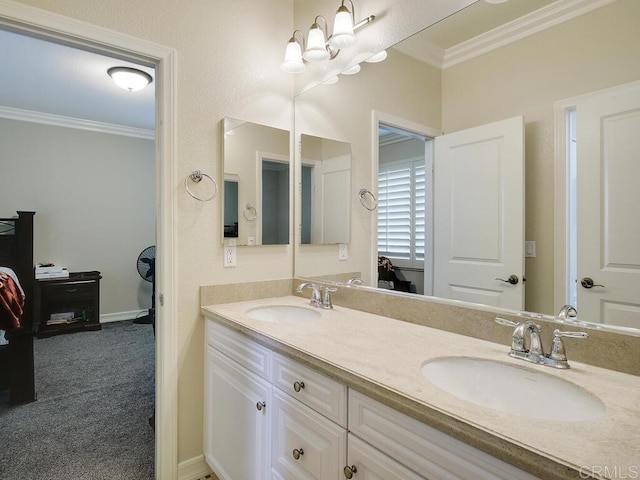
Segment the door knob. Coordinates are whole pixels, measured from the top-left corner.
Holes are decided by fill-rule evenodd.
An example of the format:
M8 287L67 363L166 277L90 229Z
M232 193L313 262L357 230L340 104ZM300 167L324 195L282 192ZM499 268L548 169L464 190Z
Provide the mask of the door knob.
M294 449L292 453L292 455L295 460L299 460L302 455L304 455L304 452L302 448L298 449Z
M256 407L258 411L262 411L266 406L266 403L264 401L260 401L256 403Z
M512 285L515 285L519 283L519 279L517 275L512 274L506 279L497 278L495 279Z
M352 479L354 475L357 471L357 469L355 465L351 465L353 466L345 466L343 470L344 476L348 479Z
M593 280L592 279L588 277L584 277L580 282L583 288L589 289L595 287L604 287L604 285L599 284L595 284Z
M303 381L296 381L295 383L294 381L293 387L295 392L299 392L306 387Z

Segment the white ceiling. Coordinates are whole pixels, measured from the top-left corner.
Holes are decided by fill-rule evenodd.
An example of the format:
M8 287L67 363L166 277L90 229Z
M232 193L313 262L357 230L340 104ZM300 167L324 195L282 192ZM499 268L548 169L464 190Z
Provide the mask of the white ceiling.
M19 109L103 123L149 130L155 130L155 81L139 92L129 92L117 87L107 74L107 69L114 66L131 66L145 71L155 78L154 69L113 58L7 31L0 30L0 110Z

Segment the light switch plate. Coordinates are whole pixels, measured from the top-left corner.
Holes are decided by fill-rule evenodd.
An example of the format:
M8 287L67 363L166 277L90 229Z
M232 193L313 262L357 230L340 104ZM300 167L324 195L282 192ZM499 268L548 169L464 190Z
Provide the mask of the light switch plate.
M535 258L536 256L536 242L534 241L525 241L525 257L528 258Z

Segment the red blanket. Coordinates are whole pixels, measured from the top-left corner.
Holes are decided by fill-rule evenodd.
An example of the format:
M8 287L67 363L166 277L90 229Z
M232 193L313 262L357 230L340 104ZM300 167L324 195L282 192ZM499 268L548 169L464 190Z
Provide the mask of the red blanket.
M12 330L20 328L20 318L23 312L24 299L17 284L9 275L0 272L0 329L5 330Z

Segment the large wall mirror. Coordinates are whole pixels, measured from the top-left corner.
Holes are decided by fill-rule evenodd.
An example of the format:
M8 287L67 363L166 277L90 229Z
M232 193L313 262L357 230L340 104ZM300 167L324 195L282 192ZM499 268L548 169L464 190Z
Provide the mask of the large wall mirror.
M224 137L223 143L224 149L223 165L224 177L223 202L223 242L235 241L237 245L281 245L290 243L290 135L288 131L226 117L223 121Z
M384 63L363 64L359 75L341 75L337 84L317 86L295 97L296 142L301 132L351 143L351 232L348 259L340 261L335 250L325 248L295 248L295 272L298 277L331 278L343 283L350 274L364 277L367 287L390 287L379 282L378 258L389 257L399 281L405 291L555 316L563 304L577 305L578 320L640 333L640 261L636 247L640 241L640 229L632 214L640 207L640 196L627 179L640 177L637 155L640 145L634 137L640 121L633 83L640 81L640 60L635 52L640 39L634 20L640 17L640 3L634 0L567 2L547 0L513 0L497 5L481 0L389 49ZM384 180L408 172L407 184L410 225L407 259L383 252L381 206L385 207ZM478 274L469 267L506 264L505 244L515 243L515 265L485 274L484 299L466 283ZM362 207L357 196L363 187L379 196L380 206L374 212ZM453 263L458 269L456 280L448 279L449 291L438 290L443 268L449 272ZM621 108L601 112L598 105L624 95ZM515 304L503 302L500 292L514 293ZM607 151L606 163L597 156L589 160L590 152ZM507 175L504 169L518 163L520 167ZM594 174L604 170L607 182ZM442 184L443 167L450 178ZM593 238L605 239L591 246ZM592 265L580 263L591 257Z

